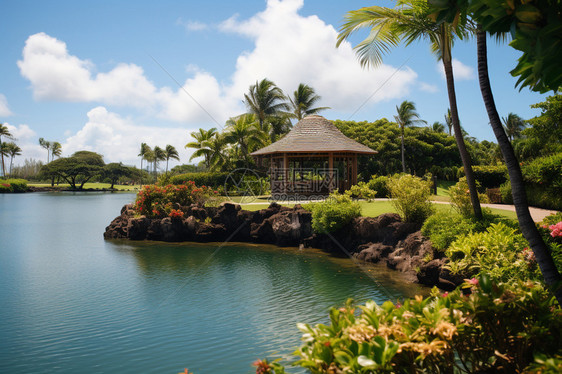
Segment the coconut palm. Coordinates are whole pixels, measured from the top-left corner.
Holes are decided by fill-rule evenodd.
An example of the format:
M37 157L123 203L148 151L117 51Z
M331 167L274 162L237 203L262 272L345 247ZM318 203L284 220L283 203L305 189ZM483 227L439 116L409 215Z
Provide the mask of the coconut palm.
M160 146L155 146L153 150L154 157L153 159L155 176L157 176L158 170L158 162L166 160L166 155L165 150L159 147Z
M2 136L3 136L8 139L13 139L13 137L5 124L0 123L0 148L2 145ZM3 152L0 156L1 157L2 169L2 176L6 176L5 169L4 156Z
M166 174L168 171L168 165L169 159L174 159L179 161L179 154L175 147L174 146L167 144L164 150L166 163Z
M255 147L264 145L268 139L268 135L259 130L257 121L255 115L251 114L244 114L237 117L229 119L226 123L225 141L233 145L238 157L248 162L249 158L249 154Z
M147 173L151 174L150 173L150 165L154 163L155 159L155 154L153 149L149 146L147 146L147 150L146 148L143 158L147 161Z
M217 133L206 143L210 151L209 154L210 166L211 170L219 171L228 165L229 161L228 153L229 149L225 134Z
M463 37L468 33L463 24L437 23L430 18L430 11L428 2L420 0L398 0L396 9L374 6L348 12L345 17L346 21L339 31L337 46L347 39L356 31L365 28L370 29L369 36L364 40L354 47L362 66L379 65L382 61L382 55L392 47L397 46L402 40L407 45L419 40L429 40L432 51L443 64L446 78L453 127L457 144L466 176L475 217L481 220L482 214L469 154L461 132L458 114L452 66L452 50L453 41L456 36Z
M9 174L12 175L13 158L14 160L15 156L18 156L22 154L22 149L14 143L10 142L11 143L3 143L2 145L6 144L7 146L7 154L10 158L10 165L9 170L10 170Z
M190 142L185 145L185 148L192 148L197 150L192 154L189 160L190 161L194 158L203 156L204 158L207 169L210 169L210 156L211 150L208 146L208 142L217 134L217 129L213 128L206 130L200 128L197 132L193 132L189 135L196 140L194 142Z
M59 142L55 141L56 142L52 142L51 147L51 160L54 160L56 156L57 157L60 157L62 153L62 146Z
M435 121L430 128L432 131L440 133L444 133L445 131L445 125L437 121Z
M47 141L43 138L39 138L39 145L43 148L47 150L47 163L49 163L49 159L51 146L51 142Z
M517 138L521 137L521 132L526 126L525 121L518 115L513 113L509 113L507 117L502 117L504 128L509 140L512 141Z
M258 121L260 130L264 130L264 124L268 119L269 117L276 116L289 110L289 106L285 103L286 98L281 89L268 79L264 79L249 87L249 93L244 95L245 99L244 102L248 110L248 113L254 114Z
M445 122L447 126L449 135L451 136L452 134L452 129L453 125L451 113L450 109L448 109L446 114L444 116Z
M395 106L398 114L394 117L401 130L401 150L402 168L403 173L406 173L405 160L404 133L405 128L421 122L426 123L426 121L421 120L418 113L416 111L415 104L410 101L403 101L399 106Z
M311 87L303 83L300 83L297 89L293 94L293 98L289 97L290 105L290 109L292 112L291 116L299 121L305 117L305 116L318 113L318 112L327 109L331 109L328 107L318 107L314 108L315 103L322 98L314 92L316 91Z
M141 159L140 170L142 170L143 160L147 159L146 158L147 152L148 154L151 150L150 146L149 146L145 143L141 143L140 152L138 155Z

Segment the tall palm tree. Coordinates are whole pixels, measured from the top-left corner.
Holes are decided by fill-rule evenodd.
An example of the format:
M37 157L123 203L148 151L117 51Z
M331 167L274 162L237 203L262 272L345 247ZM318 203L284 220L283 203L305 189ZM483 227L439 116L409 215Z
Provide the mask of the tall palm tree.
M315 103L322 98L314 92L316 91L311 87L301 82L295 92L294 90L293 97L289 97L290 105L290 109L292 112L291 116L299 121L305 117L305 116L318 113L318 112L327 109L331 109L328 107L318 107L314 108Z
M145 157L151 150L150 146L143 142L140 147L140 151L138 155L141 159L140 170L142 170L143 166L143 160L147 159Z
M50 141L46 141L43 137L39 138L39 145L43 148L47 150L47 163L49 163L50 151L51 147L51 143Z
M154 172L155 176L157 176L158 170L158 162L166 160L166 154L164 150L158 146L155 146L153 150L154 158L153 157L154 168Z
M513 113L509 113L507 117L502 118L504 124L504 128L509 140L512 141L516 138L521 137L521 132L526 126L525 121L518 115Z
M9 139L13 139L13 137L5 124L0 123L0 148L2 145L2 136ZM2 169L2 176L6 176L5 169L4 156L3 152L0 156L1 157Z
M147 172L150 176L150 165L154 163L155 158L155 154L153 149L149 146L147 146L146 150L145 150L143 158L147 161Z
M466 176L475 217L481 220L482 214L469 154L462 135L458 114L452 64L452 55L451 50L455 36L462 37L467 34L467 30L463 28L464 24L460 23L454 25L447 23L437 23L430 18L430 10L429 5L426 1L418 0L398 0L396 9L374 6L348 12L345 17L346 21L339 31L337 46L347 39L356 31L363 28L370 29L369 36L355 47L357 53L362 66L377 65L381 63L383 54L403 41L408 45L421 39L430 40L432 51L444 65L453 127L457 144Z
M259 130L255 115L251 114L244 114L237 117L229 119L226 123L225 141L233 145L238 157L248 163L250 152L257 146L263 145L268 140L268 135Z
M432 131L440 133L444 133L445 131L445 125L437 121L435 121L430 128Z
M168 165L169 159L174 159L179 161L179 154L175 147L171 145L167 144L164 150L166 162L166 174L168 171Z
M13 159L17 156L21 155L22 153L22 149L14 143L10 142L11 143L3 143L2 145L6 144L7 146L7 154L10 158L10 165L9 170L10 170L9 174L11 177L12 173Z
M450 109L448 109L446 114L444 116L445 122L448 128L449 135L451 136L452 134L452 129L453 125L451 113Z
M210 163L210 170L218 171L227 166L229 162L228 151L228 143L225 134L218 133L206 143L210 151L209 155Z
M56 156L57 157L60 157L62 153L62 146L59 142L55 141L56 142L52 142L51 147L51 160L54 160Z
M421 120L418 113L416 111L415 104L410 101L403 101L400 106L396 106L397 114L394 118L399 126L401 131L401 156L403 173L406 173L405 158L404 135L404 131L405 127L408 127L421 122L426 123L426 121Z
M479 25L476 31L478 62L478 72L481 91L491 125L506 164L510 180L513 200L520 228L522 232L532 249L546 284L552 288L559 304L562 305L562 276L558 271L550 250L542 238L530 213L521 168L510 141L502 124L495 105L488 73L487 52L486 33Z
M210 155L211 151L208 146L208 142L217 134L217 129L213 128L206 130L200 128L197 132L193 132L189 135L196 140L194 142L190 142L185 145L185 148L192 148L197 150L192 154L189 160L190 161L194 158L203 156L204 158L207 169L210 169Z
M259 124L259 129L264 131L264 122L266 122L269 117L278 115L289 110L289 106L286 102L286 98L282 90L271 81L265 78L254 85L251 85L249 89L249 93L244 95L245 99L244 102L248 110L248 113L252 113L257 117Z

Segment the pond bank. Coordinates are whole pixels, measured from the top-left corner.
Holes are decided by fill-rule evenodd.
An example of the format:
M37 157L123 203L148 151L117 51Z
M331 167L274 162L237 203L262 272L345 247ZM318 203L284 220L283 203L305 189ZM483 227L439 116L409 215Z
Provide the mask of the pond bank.
M132 204L125 205L121 211L121 215L115 218L107 228L104 234L104 239L150 240L172 242L241 242L271 244L303 248L317 248L330 253L346 256L373 263L382 262L390 268L404 273L408 280L430 286L436 285L442 289L449 290L454 288L463 281L452 276L442 268L443 262L442 255L433 249L428 239L421 235L419 225L402 222L398 214L389 213L374 217L362 217L356 218L344 228L332 234L318 234L313 232L311 225L312 218L311 213L298 204L291 208L272 203L268 208L256 211L243 210L238 204L225 203L218 207L203 207L194 205L184 208L184 218L150 218L136 216ZM428 262L430 256L433 260Z

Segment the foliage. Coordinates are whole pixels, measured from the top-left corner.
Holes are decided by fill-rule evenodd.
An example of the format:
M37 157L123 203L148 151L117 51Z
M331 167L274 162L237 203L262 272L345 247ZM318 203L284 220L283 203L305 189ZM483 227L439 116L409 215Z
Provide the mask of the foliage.
M389 190L388 189L387 182L389 177L380 175L382 176L373 175L369 181L367 182L368 188L374 191L376 191L376 196L385 198L389 196L390 194Z
M395 175L390 178L387 183L389 189L393 204L405 222L423 223L427 217L431 215L433 211L433 207L430 201L431 191L431 182L425 181L418 177L407 174L405 175Z
M299 121L308 115L316 114L322 110L331 109L328 107L318 107L314 108L314 104L322 98L316 94L314 89L306 84L300 83L297 89L293 94L293 97L289 97L291 116Z
M23 179L0 179L0 193L19 192L23 192L27 191L27 181Z
M562 311L556 307L556 301L540 284L529 281L518 281L511 283L494 283L486 274L466 282L464 288L440 296L436 288L430 297L417 296L413 299L406 299L403 304L388 301L378 306L373 300L356 308L349 300L344 307L331 309L329 315L330 321L328 325L320 324L313 327L303 323L298 324L303 342L295 353L300 359L294 364L307 369L312 373L426 373L457 372L475 373L494 372L514 373L523 371L530 365L556 366L558 358L552 357L562 349ZM270 373L282 373L276 369Z
M345 191L344 194L352 198L357 199L364 199L368 201L373 201L377 193L377 191L371 189L367 183L363 182L359 182L355 185L351 186L350 189Z
M203 166L194 165L190 164L181 164L183 165L178 165L173 167L170 171L171 175L175 175L189 173L193 173L205 171Z
M190 182L180 185L169 185L165 186L151 185L144 186L139 192L135 201L135 208L136 212L149 218L162 218L166 216L177 218L182 207L187 207L193 204L205 204L206 201L216 196L218 193L211 188L206 186L197 187L194 182Z
M121 163L111 163L104 166L102 173L103 177L108 179L111 184L111 190L119 180L123 178L130 178L134 176L138 170L134 168L126 166Z
M352 219L361 216L361 208L359 204L351 199L348 195L343 195L336 193L332 193L325 201L314 203L305 204L304 208L312 212L312 227L315 232L320 233L334 233L349 223Z
M222 172L200 172L196 173L189 173L172 176L170 180L170 183L178 185L191 181L195 182L196 185L205 185L213 187L213 188L224 187L226 180L230 173Z
M482 189L499 187L502 184L508 179L507 171L507 167L503 164L497 165L483 165L473 166L473 171L476 181L481 185ZM457 177L460 178L464 176L464 169L459 168Z
M92 178L101 174L105 164L102 156L94 152L86 151L78 151L69 157L57 159L43 166L41 170L42 175L50 178L59 177L63 179L68 183L72 189L82 189L85 183ZM78 182L81 184L77 187Z
M512 39L510 46L522 52L517 65L510 73L515 77L519 77L517 83L521 88L526 87L538 92L557 91L562 85L562 75L559 70L559 63L562 59L562 40L560 36L562 28L562 15L560 11L560 0L541 0L521 1L499 0L474 0L470 2L474 20L482 25L483 29L493 35L511 32Z
M549 226L557 223L561 221L562 221L562 212L558 212L549 215L544 218L540 223L541 226Z
M453 274L459 274L465 277L471 277L478 274L487 273L495 280L502 281L508 281L514 279L530 279L537 278L539 274L532 253L528 248L528 243L516 229L511 228L501 222L492 224L485 232L476 232L460 237L452 243L445 253L450 260L446 266Z
M29 180L35 180L37 177L43 164L41 161L33 159L25 159L23 165L21 164L18 166L14 166L11 174L15 178L19 178Z
M473 211L466 177L462 177L459 182L449 188L449 195L453 206L462 216L468 217L473 215ZM487 203L488 199L487 195L479 193L478 195L479 199L482 203ZM479 184L477 181L477 188L479 188Z

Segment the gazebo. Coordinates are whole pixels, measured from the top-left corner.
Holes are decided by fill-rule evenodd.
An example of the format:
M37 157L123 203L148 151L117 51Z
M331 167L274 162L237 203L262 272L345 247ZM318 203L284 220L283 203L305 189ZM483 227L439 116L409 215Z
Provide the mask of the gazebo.
M268 163L272 195L325 195L335 190L343 191L357 183L357 155L374 155L376 151L347 137L330 121L320 115L309 115L297 123L290 132L277 142L251 153L260 167Z

